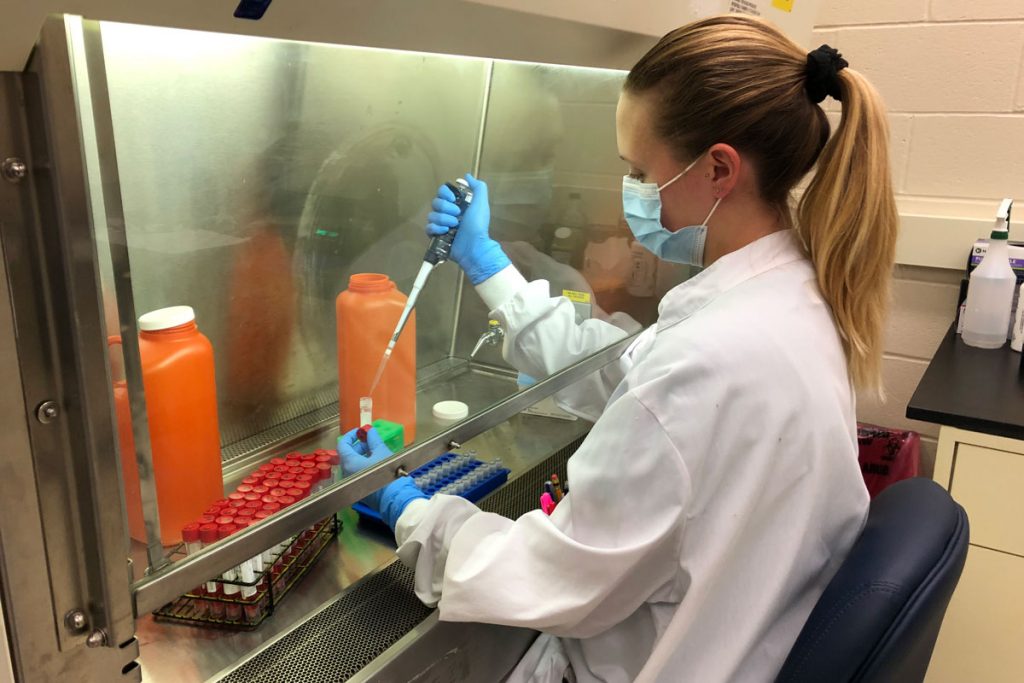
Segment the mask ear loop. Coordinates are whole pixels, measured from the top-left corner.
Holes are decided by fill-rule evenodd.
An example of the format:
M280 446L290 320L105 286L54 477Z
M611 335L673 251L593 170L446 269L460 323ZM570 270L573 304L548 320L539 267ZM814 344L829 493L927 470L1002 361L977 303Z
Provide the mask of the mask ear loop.
M710 219L717 209L724 197L719 197L714 204L702 225L707 226Z
M670 180L658 187L658 191L660 192L667 187L675 182L684 175L691 169L692 169L703 155L703 153L696 158L682 171Z

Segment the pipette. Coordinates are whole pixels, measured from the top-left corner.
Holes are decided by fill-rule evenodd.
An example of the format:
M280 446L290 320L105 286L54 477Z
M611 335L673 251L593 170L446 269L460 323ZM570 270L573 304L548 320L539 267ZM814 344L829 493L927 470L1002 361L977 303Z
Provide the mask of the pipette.
M407 302L385 351L370 388L368 395L372 395L381 378L395 346L414 308L420 292L433 269L448 260L458 227L456 226L443 235L432 238L425 255L423 262L408 296ZM467 181L459 177L452 183L445 183L455 196L455 204L460 208L460 219L472 201L473 193Z

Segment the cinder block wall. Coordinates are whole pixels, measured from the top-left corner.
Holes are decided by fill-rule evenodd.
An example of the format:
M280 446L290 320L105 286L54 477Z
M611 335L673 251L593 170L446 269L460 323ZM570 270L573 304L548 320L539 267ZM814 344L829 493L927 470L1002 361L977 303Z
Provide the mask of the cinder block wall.
M1001 196L1016 196L1024 207L1024 0L822 0L816 31L816 44L828 43L840 50L852 66L868 76L882 94L890 110L893 172L902 212L934 216L935 239L962 241L965 258L971 235L947 229L951 222L962 218L990 219ZM923 457L925 474L932 473L937 427L904 419L905 407L941 337L952 321L960 275L957 269L897 266L893 306L886 343L885 376L889 397L885 403L862 396L859 402L860 420L916 429L925 436ZM1024 236L1018 228L1013 238Z

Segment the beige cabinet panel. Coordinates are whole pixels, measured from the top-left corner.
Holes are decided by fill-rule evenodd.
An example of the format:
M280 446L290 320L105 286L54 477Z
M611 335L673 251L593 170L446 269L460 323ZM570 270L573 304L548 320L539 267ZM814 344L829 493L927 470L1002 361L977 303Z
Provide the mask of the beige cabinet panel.
M971 528L971 543L1024 556L1024 471L1024 455L961 443L956 450L950 493L968 512Z
M964 572L952 599L943 624L926 678L926 683L1019 683L1024 677L1024 561L1016 556L971 546Z

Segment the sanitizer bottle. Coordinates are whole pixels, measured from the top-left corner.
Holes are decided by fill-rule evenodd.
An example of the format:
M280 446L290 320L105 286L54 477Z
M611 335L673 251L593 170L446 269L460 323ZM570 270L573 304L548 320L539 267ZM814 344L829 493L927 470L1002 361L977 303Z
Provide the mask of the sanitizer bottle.
M980 348L991 349L1001 348L1007 341L1013 295L1017 280L1009 262L1007 241L1012 199L1004 199L999 209L991 235L988 249L981 263L971 274L964 316L963 340L968 345Z

